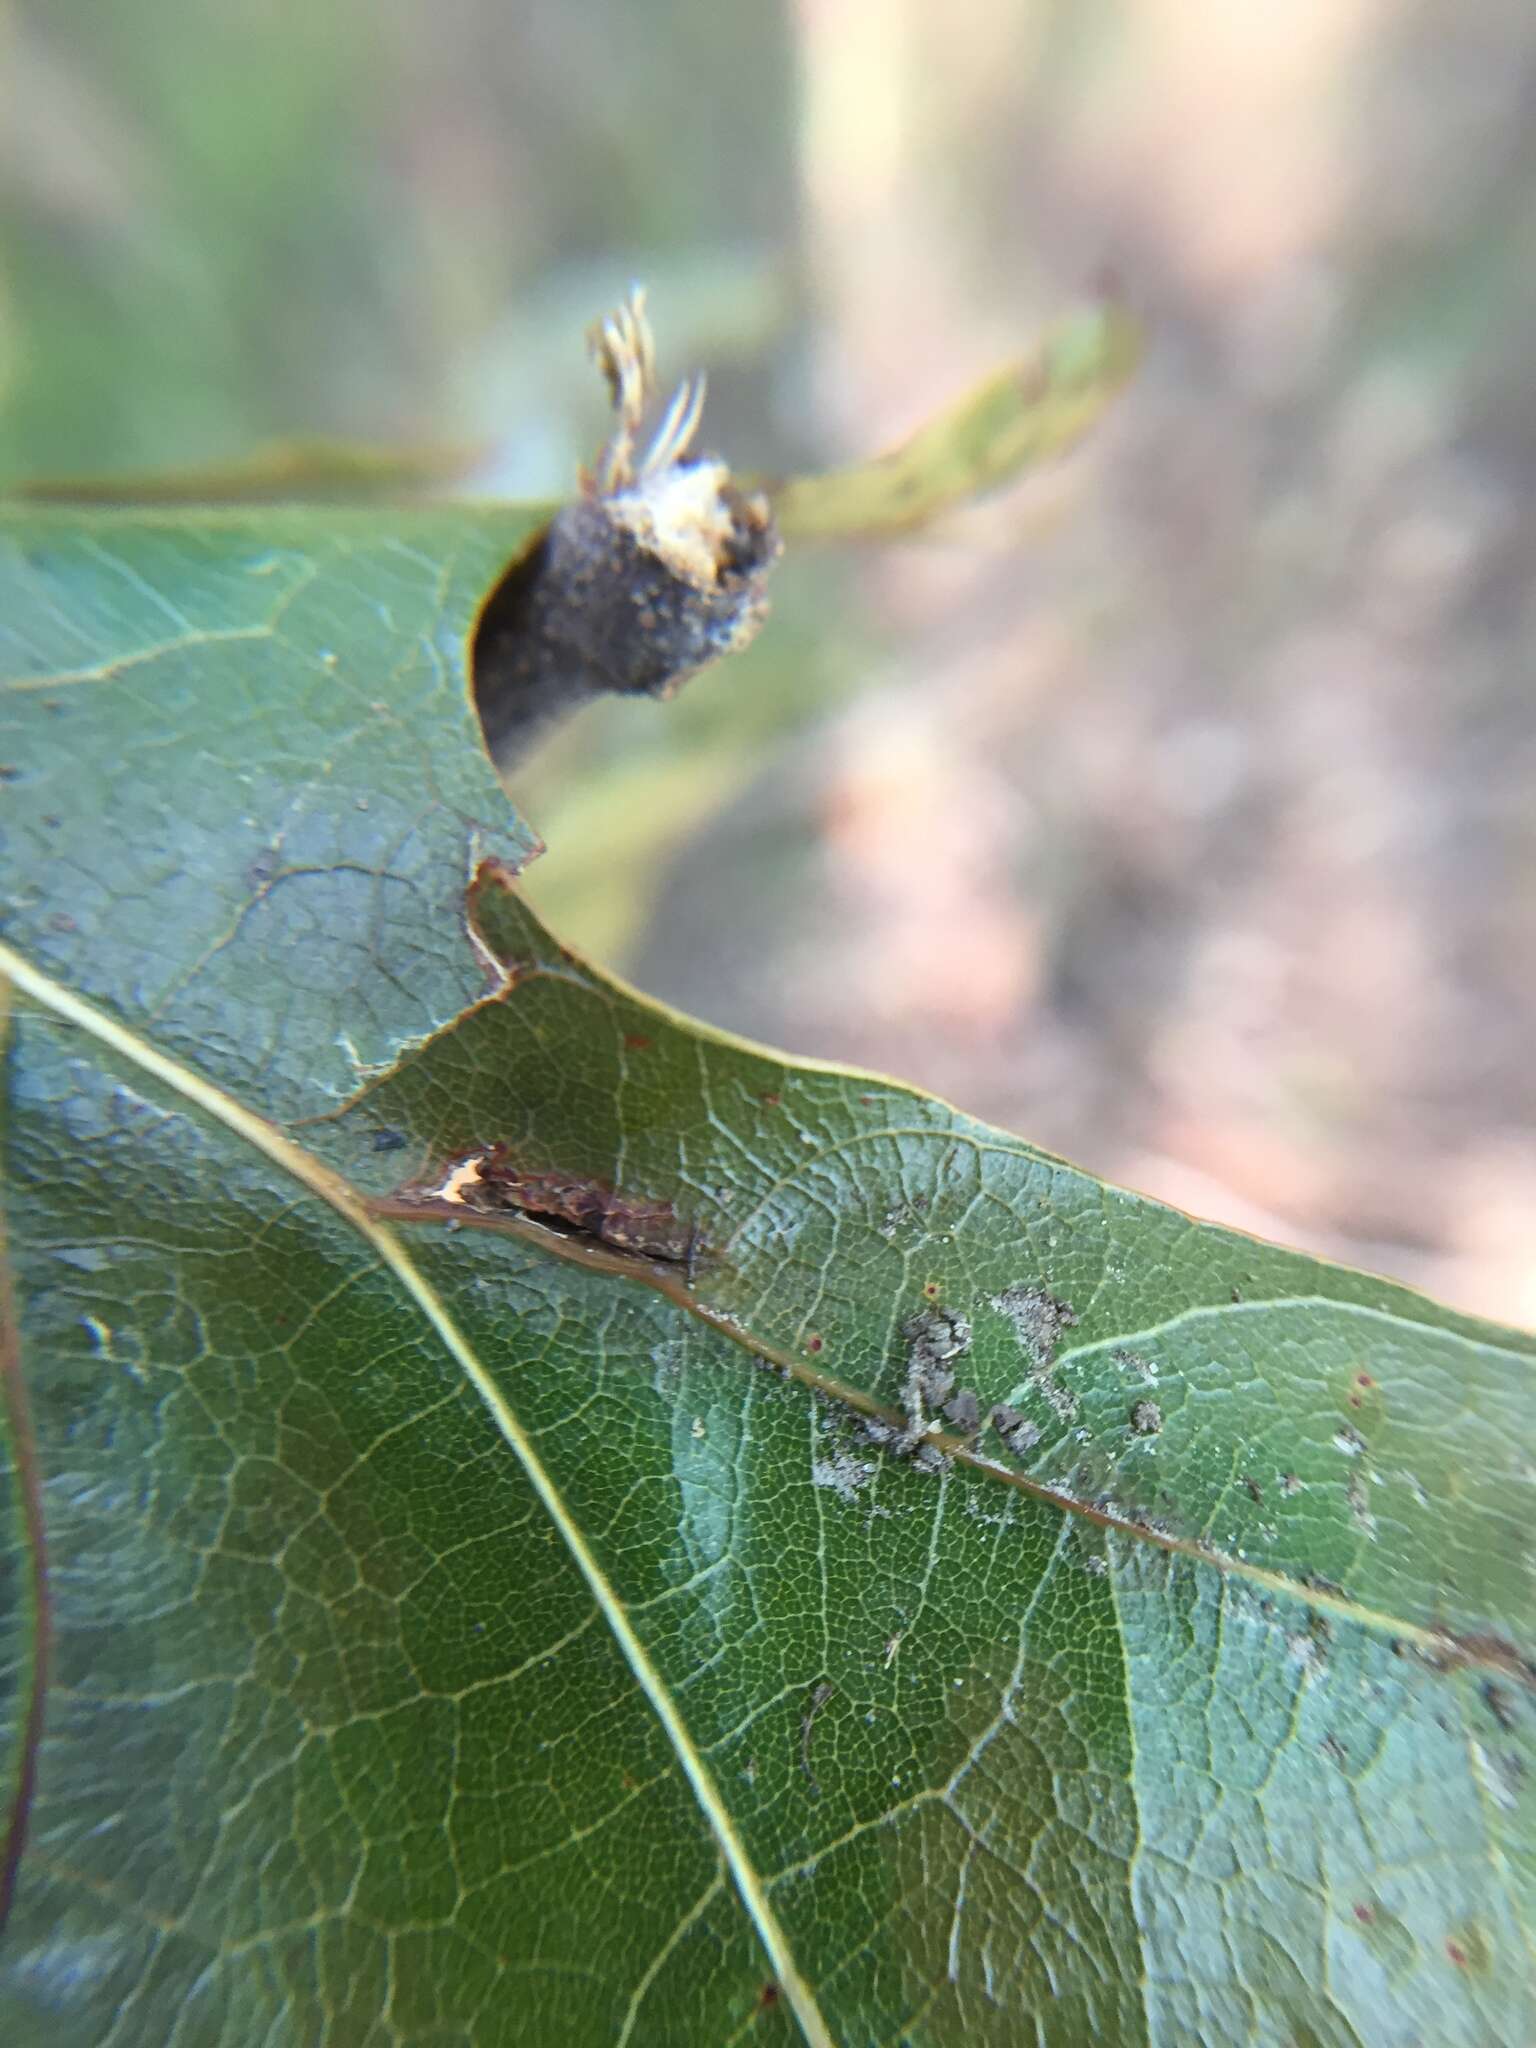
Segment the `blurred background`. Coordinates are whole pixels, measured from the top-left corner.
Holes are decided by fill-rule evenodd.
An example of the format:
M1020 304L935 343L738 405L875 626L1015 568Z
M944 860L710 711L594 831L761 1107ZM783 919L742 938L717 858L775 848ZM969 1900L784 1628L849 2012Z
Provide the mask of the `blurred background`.
M776 473L863 452L900 435L1110 274L1150 325L1148 362L1089 446L1062 465L900 547L803 550L780 569L769 630L669 707L616 705L566 733L518 778L519 801L551 845L527 889L561 934L672 1004L795 1051L898 1073L1105 1175L1211 1216L1398 1274L1475 1311L1536 1322L1536 11L1515 0L791 0L729 7L716 0L132 0L0 0L0 476L215 461L296 432L422 443L492 438L509 493L562 494L603 427L581 329L636 276L647 281L666 373L710 369L708 440L742 469Z

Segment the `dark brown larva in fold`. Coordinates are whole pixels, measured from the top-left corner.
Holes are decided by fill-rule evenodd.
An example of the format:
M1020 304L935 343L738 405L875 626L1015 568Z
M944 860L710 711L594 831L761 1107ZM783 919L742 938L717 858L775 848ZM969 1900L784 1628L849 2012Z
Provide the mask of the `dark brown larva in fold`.
M589 1177L547 1170L528 1170L518 1165L505 1145L495 1144L474 1160L472 1173L465 1174L456 1198L468 1208L484 1211L504 1210L525 1214L640 1257L681 1263L691 1261L697 1249L693 1233L680 1221L667 1201L630 1198Z

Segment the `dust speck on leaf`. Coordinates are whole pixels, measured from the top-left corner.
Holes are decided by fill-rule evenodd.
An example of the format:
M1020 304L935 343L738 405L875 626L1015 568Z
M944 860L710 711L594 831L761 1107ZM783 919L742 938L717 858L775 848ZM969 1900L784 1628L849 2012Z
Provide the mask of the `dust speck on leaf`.
M806 1775L818 1797L820 1789L811 1764L811 1739L816 1718L837 1689L829 1679L818 1682L812 1693L801 1724L801 1762Z
M1359 1432L1345 1424L1334 1435L1332 1439L1333 1446L1343 1455L1353 1458L1358 1456L1365 1450L1365 1443Z
M684 1368L685 1351L681 1342L667 1341L655 1345L649 1354L652 1367L652 1386L657 1393L668 1399L673 1398L681 1381Z
M1346 1491L1346 1496L1351 1516L1362 1533L1373 1536L1376 1529L1376 1520L1370 1509L1368 1488L1364 1476L1356 1471L1350 1477Z
M1505 1811L1515 1810L1519 1802L1519 1783L1524 1770L1518 1757L1505 1758L1491 1753L1475 1740L1467 1745L1474 1769L1486 1795L1493 1805Z
M1157 1365L1141 1353L1125 1348L1117 1348L1111 1354L1112 1363L1123 1370L1133 1371L1148 1383L1155 1383L1158 1376Z
M1298 1631L1286 1637L1287 1656L1306 1673L1315 1669L1322 1661L1322 1648L1316 1637L1309 1632Z
M1149 1400L1136 1402L1131 1411L1130 1424L1133 1433L1139 1436L1153 1436L1161 1431L1163 1424L1162 1410L1156 1402Z

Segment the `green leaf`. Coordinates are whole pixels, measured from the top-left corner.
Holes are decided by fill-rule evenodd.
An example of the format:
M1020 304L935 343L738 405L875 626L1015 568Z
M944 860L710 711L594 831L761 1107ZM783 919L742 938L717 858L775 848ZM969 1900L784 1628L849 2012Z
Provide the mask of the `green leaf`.
M331 504L387 497L393 504L408 495L462 483L487 459L487 451L466 446L411 449L383 447L318 438L267 443L238 460L182 470L27 480L12 488L12 496L29 502L103 506L285 504L315 499Z
M154 1019L159 1040L275 1117L303 1112L457 1014L484 978L462 938L463 887L480 845L521 866L540 842L514 818L485 756L467 682L466 647L480 601L509 558L542 528L545 510L464 508L144 512L37 507L0 510L0 641L9 693L0 733L8 859L7 933L40 964L129 1016Z
M781 530L795 540L902 533L931 522L952 507L1017 479L1028 469L1067 452L1090 431L1135 368L1141 349L1140 329L1121 307L1087 306L1058 322L1031 352L1002 367L895 450L848 469L790 480L771 492Z
M18 2043L475 2042L1516 2043L1532 2031L1531 1339L1126 1195L899 1084L779 1059L666 1013L584 965L542 932L511 883L535 842L508 810L475 730L464 657L479 601L540 515L472 509L137 514L28 508L7 516L0 580L7 1072L4 1220L13 1272L0 1502L11 1543L0 1656L6 1726L0 2025ZM903 1439L940 1406L925 1361L939 1357L1008 1429Z

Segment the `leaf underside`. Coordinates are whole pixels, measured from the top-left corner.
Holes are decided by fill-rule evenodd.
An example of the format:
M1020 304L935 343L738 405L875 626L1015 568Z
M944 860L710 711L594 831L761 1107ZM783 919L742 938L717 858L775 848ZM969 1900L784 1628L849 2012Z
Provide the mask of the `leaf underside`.
M402 513L16 511L0 528L6 1029L5 1220L17 1324L2 1497L12 1554L1 1633L14 1894L0 1961L0 2029L18 2043L569 2042L1515 2043L1532 2032L1531 1339L1125 1195L899 1084L784 1061L682 1021L595 973L540 930L509 879L537 842L511 815L478 740L463 664L476 606L538 517L430 507ZM958 1383L1030 1425L963 1441L949 1421L909 1456L914 1333L942 1311ZM443 1199L454 1170L496 1146L530 1185L592 1191L564 1213ZM680 1235L664 1247L633 1220L666 1214Z

